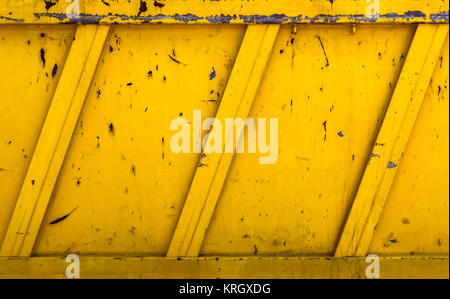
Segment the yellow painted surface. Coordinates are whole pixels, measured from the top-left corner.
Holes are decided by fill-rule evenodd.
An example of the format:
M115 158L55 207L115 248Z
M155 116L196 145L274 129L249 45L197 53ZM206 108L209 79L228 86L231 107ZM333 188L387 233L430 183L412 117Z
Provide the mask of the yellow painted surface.
M209 255L226 254L253 254L257 250L258 254L332 254L350 206L391 94L410 44L415 27L361 26L353 36L350 26L299 26L296 34L292 34L290 26L282 27L262 85L250 113L252 117L279 117L279 160L273 165L259 165L258 155L246 154L237 156L225 182L224 189L211 223L201 253ZM320 44L319 37L325 48L329 66ZM349 47L355 51L348 53ZM338 137L341 130L344 136Z
M87 278L114 277L179 278L362 278L366 264L361 257L369 253L382 255L382 278L448 278L449 227L449 102L448 7L448 1L389 1L381 7L381 17L373 22L364 19L366 1L297 1L299 6L286 1L158 1L165 6L156 7L148 0L144 11L139 1L111 2L109 6L94 0L81 1L79 19L65 14L68 3L61 1L45 9L45 1L24 0L0 4L0 233L0 277L63 277L64 255L80 253ZM260 154L175 154L170 150L172 120L182 116L192 125L194 110L201 110L201 120L216 116L222 121L228 117L279 118L278 159L274 164L260 165ZM381 138L392 142L384 153L395 159L395 171L386 176L385 162L374 171L369 162ZM369 202L370 212L358 213ZM362 248L353 251L355 239Z
M200 0L159 0L155 1L143 0L114 1L84 0L61 1L53 0L15 0L0 4L0 23L12 24L17 23L29 23L50 24L74 22L79 22L88 24L97 23L127 23L142 24L155 23L180 24L185 23L216 24L281 23L352 23L356 22L373 23L448 23L449 0L384 0L380 2L379 11L380 18L374 18L366 15L367 7L375 1L357 0L341 0L337 1L323 0L255 0L251 1L231 0L206 1ZM79 3L79 16L69 15L74 13L74 2Z
M0 102L0 150L0 240L3 240L10 219L38 139L49 107L75 33L75 26L69 25L56 27L46 26L0 26L1 87L2 95ZM41 49L44 50L45 67L41 58ZM52 72L56 63L58 70L53 78Z
M38 254L51 254L67 252L96 253L147 254L164 255L184 203L200 154L173 154L170 149L170 140L175 132L170 130L170 121L182 114L192 123L192 109L201 109L203 118L214 116L243 36L245 28L238 26L225 27L219 26L161 26L154 27L113 27L105 52L74 136L73 143L69 151L33 253ZM67 220L57 225L48 224L72 210L79 207ZM213 66L218 76L213 80L208 80ZM179 60L180 65L170 59L169 55Z
M448 90L449 78L449 43L447 39L439 60L438 66L434 74L415 127L404 155L404 159L398 170L399 174L395 181L369 251L392 255L410 254L449 254L449 248L449 146L449 94Z
M85 279L111 278L118 279L224 279L305 279L366 279L365 272L368 264L362 258L345 258L341 259L318 257L207 257L178 259L174 258L138 257L99 257L87 256L81 258L80 278ZM387 279L398 278L448 279L448 258L439 257L403 258L380 258L380 276ZM63 257L36 257L34 258L0 258L0 279L11 278L39 278L66 279L65 272L68 265Z

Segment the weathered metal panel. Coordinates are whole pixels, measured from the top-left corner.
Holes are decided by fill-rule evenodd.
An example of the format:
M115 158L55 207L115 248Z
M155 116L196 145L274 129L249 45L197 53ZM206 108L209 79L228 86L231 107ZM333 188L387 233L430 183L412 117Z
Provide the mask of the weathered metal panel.
M197 26L192 27L159 25L155 27L119 26L113 28L79 123L41 230L34 254L62 254L68 250L82 253L165 254L198 162L199 154L176 155L170 151L170 141L174 131L169 130L171 120L182 115L192 122L192 109L201 109L203 118L214 117L244 32L245 27ZM72 210L79 207L66 221L53 226L49 223ZM213 80L208 80L213 66L218 76ZM122 220L111 222L111 217ZM93 221L83 221L87 217ZM180 62L173 61L169 55Z
M415 127L404 155L403 161L399 168L399 173L394 183L369 252L377 252L385 254L448 254L449 248L449 219L448 215L449 205L449 96L448 88L449 76L449 52L447 40L440 56L439 62L434 74Z
M0 26L1 84L2 98L0 102L0 160L0 189L1 197L0 220L0 241L3 239L22 185L38 139L51 101L63 68L67 54L73 40L75 27L71 25L67 25L55 27L47 26L21 26Z
M448 277L449 176L448 1L381 1L376 15L366 15L377 1L179 1L60 1L22 0L0 4L0 183L0 277L65 277L64 256L73 253L81 255L85 277L134 277L155 278L154 272L166 278L365 278L366 254L381 255L382 278ZM278 119L276 159L267 165L261 162L262 153L249 153L250 145L244 145L245 153L195 152L195 140L189 146L190 153L174 153L172 120L182 118L195 135L195 125L213 117L213 129L203 129L200 138L211 136L226 118L247 117L254 119ZM246 140L251 136L248 128L235 132ZM267 142L273 133L265 132Z
M202 250L202 254L255 254L332 254L355 193L380 124L408 50L414 31L412 27L370 26L358 26L356 33L352 33L351 26L299 26L294 34L290 26L282 27L263 82L250 114L253 118L266 117L279 117L279 157L275 165L259 165L257 156L250 154L238 155L229 173Z

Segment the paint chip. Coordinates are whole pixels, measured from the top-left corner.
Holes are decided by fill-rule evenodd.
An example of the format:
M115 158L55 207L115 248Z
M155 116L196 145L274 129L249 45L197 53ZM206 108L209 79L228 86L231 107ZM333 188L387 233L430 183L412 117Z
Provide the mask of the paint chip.
M212 67L212 71L209 76L209 80L213 80L216 76L216 72L214 68L215 67Z

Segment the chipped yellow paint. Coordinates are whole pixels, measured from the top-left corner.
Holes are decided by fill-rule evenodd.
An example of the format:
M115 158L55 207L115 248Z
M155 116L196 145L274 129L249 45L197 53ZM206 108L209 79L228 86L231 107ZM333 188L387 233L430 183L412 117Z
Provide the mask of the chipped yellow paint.
M0 219L0 240L3 240L9 222L37 142L49 107L75 33L75 25L65 25L56 27L46 26L19 26L0 26L0 57L2 57L1 68L1 88L3 95L0 101L0 159L0 192L1 196ZM56 64L59 69L53 78L52 71ZM44 51L45 66L41 57L41 49Z
M370 9L376 1L356 0L341 0L337 1L325 0L255 0L251 1L233 0L218 0L214 1L192 0L137 0L121 1L107 0L103 1L95 0L75 0L69 1L45 0L18 0L0 3L0 22L9 24L20 23L51 24L72 22L93 23L106 23L115 24L119 23L138 24L156 23L175 24L213 24L284 23L432 23L448 23L449 0L386 0L380 1L378 17L372 15L374 11ZM79 4L75 10L75 2Z
M65 254L80 253L84 278L364 278L366 263L363 257L367 252L381 255L381 278L448 278L449 113L448 26L430 23L448 23L448 1L381 1L379 18L369 19L364 15L369 4L362 0L322 1L175 1L107 1L81 0L79 10L68 11L69 2L47 1L21 0L0 3L0 91L0 247L0 277L65 277ZM175 154L170 150L172 120L180 116L193 123L193 110L201 110L201 121L211 117L279 118L278 162L261 166L258 154L208 155L208 167L198 167L202 154ZM384 153L396 167L389 177L371 170L370 158L376 141L382 137L393 142ZM363 203L375 203L376 209L362 208ZM112 23L107 25L79 23ZM79 25L56 24L71 22Z
M438 60L438 64L429 87L402 161L395 179L380 221L374 234L373 240L369 249L369 253L375 252L392 255L397 254L448 254L449 250L449 132L449 43L448 36Z
M156 27L130 26L117 26L113 28L89 95L63 168L33 253L38 254L62 254L68 250L85 254L142 254L165 255L191 183L200 154L174 154L170 149L170 141L175 132L170 130L170 122L181 114L192 124L192 109L201 109L203 119L215 116L246 27L197 26L161 25ZM68 219L56 225L48 224L63 215L80 206ZM208 80L213 66L218 76L213 80ZM168 55L177 59L181 64L175 63ZM111 222L111 218L122 220ZM122 71L117 71L118 65Z
M429 25L419 25L414 37L401 73L378 135L360 184L352 207L336 250L336 257L349 256L365 256L377 225L400 164L424 97L435 69L438 64L439 57L448 33L448 26L444 25L435 26ZM396 242L393 237L391 242Z
M206 231L208 227L225 179L233 159L234 155L225 153L225 144L222 144L222 153L213 153L202 156L200 163L206 166L198 167L192 183L181 215L167 254L168 257L187 256L193 257L198 256ZM224 122L225 118L239 119L246 119L261 81L279 31L279 25L266 25L256 26L252 25L248 27L227 86L216 116L216 121ZM234 138L239 141L244 131L238 131ZM217 126L213 122L213 127Z
M109 31L109 25L80 25L78 29L57 88L46 118L18 199L5 237L0 250L0 256L30 256L36 238L62 164L83 104L90 87L92 78L94 74ZM52 72L56 71L55 67Z

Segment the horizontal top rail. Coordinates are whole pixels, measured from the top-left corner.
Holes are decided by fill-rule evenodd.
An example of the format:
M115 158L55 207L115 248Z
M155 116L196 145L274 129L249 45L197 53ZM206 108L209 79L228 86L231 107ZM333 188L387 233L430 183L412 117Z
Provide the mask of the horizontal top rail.
M127 1L109 0L15 0L15 1L0 1L0 24L48 24L69 23L92 24L146 24L150 23L167 24L307 24L365 23L370 24L377 23L384 24L449 23L449 0L316 0L312 1L308 0L131 0Z

